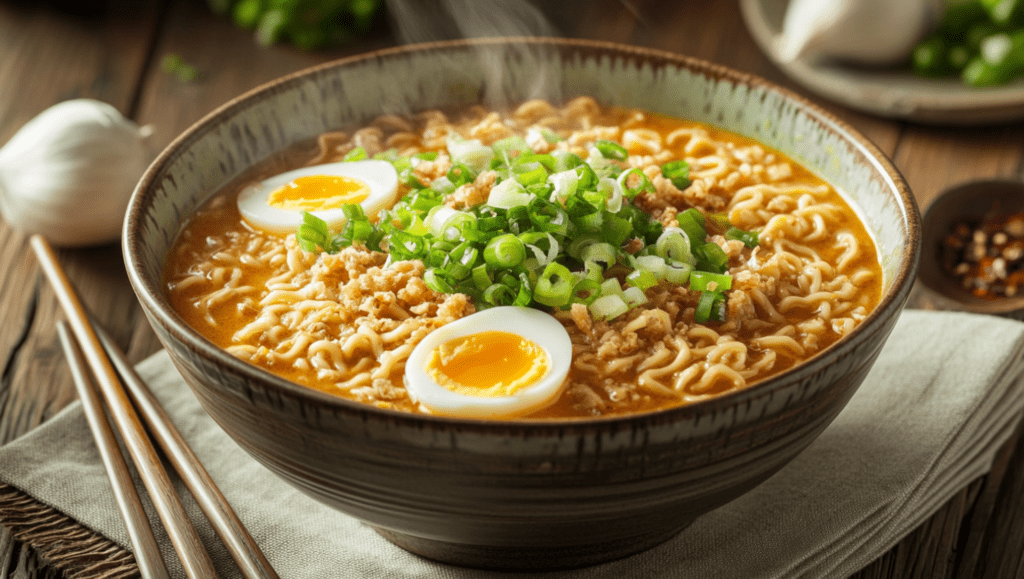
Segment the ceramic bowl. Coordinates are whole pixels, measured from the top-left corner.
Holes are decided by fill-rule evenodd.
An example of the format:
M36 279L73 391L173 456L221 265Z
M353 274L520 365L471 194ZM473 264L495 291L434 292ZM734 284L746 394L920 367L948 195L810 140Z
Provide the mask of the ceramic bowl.
M1015 180L987 179L959 184L940 194L928 207L922 220L922 254L919 277L922 284L943 298L951 308L977 313L997 315L1017 319L1024 319L1024 291L1014 296L994 299L977 296L963 286L960 280L943 267L940 254L943 238L950 234L954 225L960 223L981 224L988 213L1007 214L1024 212L1024 182Z
M429 558L469 566L508 569L566 568L606 561L641 551L667 540L699 516L747 492L784 466L816 438L842 409L866 375L904 305L917 268L920 247L919 214L905 182L880 151L856 131L800 97L754 77L672 53L587 41L547 39L484 39L401 47L338 61L280 79L237 98L204 118L172 143L149 168L132 199L125 224L124 249L130 279L158 337L208 413L257 461L314 498L364 521L401 547ZM760 141L803 163L844 192L876 240L884 272L884 294L878 306L856 330L813 359L745 390L691 406L622 418L543 422L491 422L397 413L342 400L292 384L225 354L183 323L168 304L161 281L161 267L182 224L213 191L246 168L277 151L329 129L366 122L378 114L465 107L479 102L495 108L540 96L555 102L587 94L606 104L625 105L713 124Z

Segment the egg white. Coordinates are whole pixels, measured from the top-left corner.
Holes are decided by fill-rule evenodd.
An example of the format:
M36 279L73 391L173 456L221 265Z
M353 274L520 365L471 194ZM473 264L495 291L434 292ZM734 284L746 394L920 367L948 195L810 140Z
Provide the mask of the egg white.
M379 211L394 204L398 190L398 175L391 163L381 160L362 160L314 165L282 173L245 187L237 196L237 206L242 216L250 225L270 233L282 235L294 233L302 222L301 212L297 210L284 210L270 206L267 201L271 193L296 178L317 175L340 176L352 178L366 183L370 190L368 197L360 203L368 217L373 219ZM339 230L345 221L343 209L331 209L310 212L326 222L331 230Z
M445 325L429 334L415 347L406 363L405 382L410 398L432 413L463 418L507 419L525 415L543 408L555 401L564 387L572 359L572 345L568 334L560 322L548 314L536 309L512 306L504 306L484 310ZM536 343L549 357L549 369L544 377L508 396L490 397L468 396L451 391L433 380L426 371L426 365L433 350L450 340L487 331L509 332Z

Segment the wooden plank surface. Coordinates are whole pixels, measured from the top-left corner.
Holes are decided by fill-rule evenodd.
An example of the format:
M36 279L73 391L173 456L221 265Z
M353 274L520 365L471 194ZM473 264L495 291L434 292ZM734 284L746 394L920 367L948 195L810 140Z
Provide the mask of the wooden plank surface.
M105 13L87 16L65 14L52 5L26 1L0 2L0 143L5 142L21 125L47 107L68 98L87 97L107 101L141 124L153 125L152 147L158 151L187 127L227 101L269 80L332 59L397 43L385 22L357 44L326 52L305 52L287 47L258 47L249 34L210 14L203 0L107 0ZM759 51L744 27L735 1L602 0L584 5L565 34L657 48L702 58L765 77L810 98L868 135L902 170L923 209L944 188L977 177L1024 177L1024 124L976 129L926 127L869 116L818 99L791 81ZM946 577L1024 577L1024 441L1017 436L999 455L991 473L968 486L892 550L856 575L861 578ZM0 223L0 443L8 441L46 421L75 398L52 323L61 317L53 294L42 280L23 233ZM160 347L139 309L124 272L120 248L113 244L94 248L61 250L58 256L89 308L96 312L132 360L137 362ZM61 577L41 564L36 554L0 530L0 579ZM184 84L160 69L161 58L175 54L199 69L200 80Z

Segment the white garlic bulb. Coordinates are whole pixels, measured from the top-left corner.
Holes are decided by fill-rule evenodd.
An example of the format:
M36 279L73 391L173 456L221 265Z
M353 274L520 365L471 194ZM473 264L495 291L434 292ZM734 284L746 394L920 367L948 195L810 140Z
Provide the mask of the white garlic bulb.
M152 157L145 139L151 132L149 127L140 127L109 104L89 99L73 99L50 107L24 125L0 150L0 212L9 224L26 232L43 234L55 246L85 246L106 243L119 238L129 198Z
M944 10L946 0L790 0L784 19L782 33L778 40L780 57L785 61L791 62L801 58L826 58L867 65L891 65L907 59L916 43L937 24Z

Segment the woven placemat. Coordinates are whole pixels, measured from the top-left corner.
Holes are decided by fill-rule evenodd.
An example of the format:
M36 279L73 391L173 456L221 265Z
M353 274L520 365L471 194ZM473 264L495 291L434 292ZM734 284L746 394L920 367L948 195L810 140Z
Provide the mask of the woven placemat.
M126 579L140 576L133 554L106 538L51 507L41 503L14 487L0 482L0 521L10 532L12 537L35 548L48 564L64 573L67 577L77 579Z

